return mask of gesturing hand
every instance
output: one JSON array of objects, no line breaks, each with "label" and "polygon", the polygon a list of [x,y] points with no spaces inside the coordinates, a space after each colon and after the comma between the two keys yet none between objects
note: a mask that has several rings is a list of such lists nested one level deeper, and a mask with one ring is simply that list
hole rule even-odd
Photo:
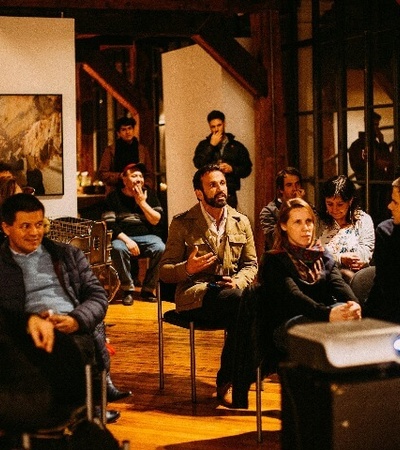
[{"label": "gesturing hand", "polygon": [[204,255],[198,257],[198,246],[194,246],[193,250],[190,254],[187,261],[186,266],[186,272],[190,275],[203,271],[209,267],[217,260],[217,256],[210,252]]}]

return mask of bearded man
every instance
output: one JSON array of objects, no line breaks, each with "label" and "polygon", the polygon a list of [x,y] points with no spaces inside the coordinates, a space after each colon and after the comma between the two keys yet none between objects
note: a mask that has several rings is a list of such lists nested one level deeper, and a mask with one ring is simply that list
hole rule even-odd
[{"label": "bearded man", "polygon": [[165,283],[177,283],[175,296],[176,308],[179,313],[190,319],[198,319],[213,323],[223,324],[227,332],[221,359],[221,365],[216,378],[217,396],[225,406],[232,406],[232,378],[236,322],[243,289],[250,285],[256,277],[258,266],[253,234],[248,218],[227,204],[228,191],[225,175],[219,166],[212,164],[201,168],[194,174],[193,185],[198,203],[189,210],[174,217],[170,226],[165,251],[160,263],[160,277]]}]

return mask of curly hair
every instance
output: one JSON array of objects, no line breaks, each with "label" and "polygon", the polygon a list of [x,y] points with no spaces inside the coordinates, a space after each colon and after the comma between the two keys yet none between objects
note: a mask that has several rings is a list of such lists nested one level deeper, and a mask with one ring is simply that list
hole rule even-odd
[{"label": "curly hair", "polygon": [[327,198],[336,197],[340,197],[345,202],[352,201],[346,215],[346,221],[353,224],[359,220],[360,218],[361,209],[359,203],[356,193],[356,188],[353,182],[349,178],[344,175],[338,175],[332,177],[325,182],[322,187],[322,195],[319,216],[327,225],[333,225],[334,221],[333,217],[327,212],[326,204],[325,202]]}]

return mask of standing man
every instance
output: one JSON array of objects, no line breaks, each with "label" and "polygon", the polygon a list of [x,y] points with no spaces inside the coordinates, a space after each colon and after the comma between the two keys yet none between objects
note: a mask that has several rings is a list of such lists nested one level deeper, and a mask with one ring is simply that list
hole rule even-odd
[{"label": "standing man", "polygon": [[217,163],[220,167],[221,171],[225,174],[228,191],[228,196],[227,203],[235,209],[238,203],[237,196],[237,192],[240,188],[241,184],[240,180],[249,176],[252,169],[252,163],[247,149],[243,144],[236,140],[233,134],[225,132],[225,114],[219,111],[213,110],[208,114],[207,119],[211,132],[209,136],[198,144],[196,148],[193,160],[195,167],[198,169],[207,164]]},{"label": "standing man", "polygon": [[150,260],[141,291],[141,297],[148,301],[156,301],[155,291],[158,280],[158,266],[165,246],[159,235],[161,231],[160,227],[163,217],[163,211],[155,192],[144,185],[144,175],[147,171],[143,163],[129,164],[122,170],[122,177],[123,187],[117,189],[109,194],[106,199],[106,204],[108,211],[102,216],[109,228],[113,231],[111,256],[121,281],[121,287],[124,291],[123,305],[129,306],[133,304],[133,296],[135,287],[131,272],[131,257],[148,256]]},{"label": "standing man", "polygon": [[[136,122],[132,117],[121,117],[116,121],[115,128],[117,136],[115,146],[111,145],[106,148],[103,153],[98,171],[99,177],[106,185],[107,193],[122,185],[121,178],[123,169],[129,164],[134,163],[143,162],[148,170],[152,171],[152,165],[147,148],[140,144],[138,140],[134,135]],[[151,185],[150,180],[146,180],[147,184]]]},{"label": "standing man", "polygon": [[400,272],[400,178],[397,178],[392,184],[392,188],[391,201],[388,206],[391,213],[392,217],[380,223],[376,229],[376,233],[375,248],[373,258],[376,269],[376,274],[372,288],[364,307],[363,316],[398,323],[400,324],[400,280],[399,276]]},{"label": "standing man", "polygon": [[225,406],[232,406],[232,377],[237,316],[243,289],[251,284],[256,277],[258,265],[252,230],[248,218],[227,205],[228,190],[225,175],[218,164],[201,167],[194,175],[193,184],[198,203],[188,211],[174,217],[170,226],[165,252],[160,263],[160,277],[165,283],[177,283],[175,299],[177,311],[189,318],[204,320],[210,322],[223,323],[227,331],[227,335],[221,357],[221,366],[216,379],[217,395]]},{"label": "standing man", "polygon": [[259,217],[265,238],[265,250],[271,249],[274,241],[274,234],[275,226],[278,220],[279,210],[283,202],[296,197],[304,198],[305,192],[302,186],[302,177],[299,171],[293,167],[286,167],[277,174],[275,182],[276,188],[276,198],[261,210]]}]

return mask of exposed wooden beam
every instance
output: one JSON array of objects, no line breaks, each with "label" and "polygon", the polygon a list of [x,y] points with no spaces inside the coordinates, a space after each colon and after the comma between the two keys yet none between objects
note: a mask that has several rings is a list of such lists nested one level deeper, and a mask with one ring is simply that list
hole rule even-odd
[{"label": "exposed wooden beam", "polygon": [[60,10],[67,9],[119,10],[130,11],[128,10],[191,11],[214,12],[234,12],[238,13],[245,12],[254,12],[269,9],[278,9],[280,0],[79,0],[1,0],[1,6],[17,9],[20,8],[36,8],[43,9],[47,8]]},{"label": "exposed wooden beam", "polygon": [[267,77],[267,73],[264,66],[257,61],[251,54],[232,37],[228,34],[224,32],[224,19],[215,15],[210,15],[208,20],[202,26],[197,33],[192,36],[192,39],[206,51],[229,73],[247,90],[255,97],[264,97],[268,94]]},{"label": "exposed wooden beam", "polygon": [[141,96],[137,89],[123,76],[114,68],[110,65],[106,59],[98,52],[92,51],[94,52],[87,52],[84,58],[79,58],[82,68],[121,104],[125,108],[134,116],[137,116],[141,111]]}]

